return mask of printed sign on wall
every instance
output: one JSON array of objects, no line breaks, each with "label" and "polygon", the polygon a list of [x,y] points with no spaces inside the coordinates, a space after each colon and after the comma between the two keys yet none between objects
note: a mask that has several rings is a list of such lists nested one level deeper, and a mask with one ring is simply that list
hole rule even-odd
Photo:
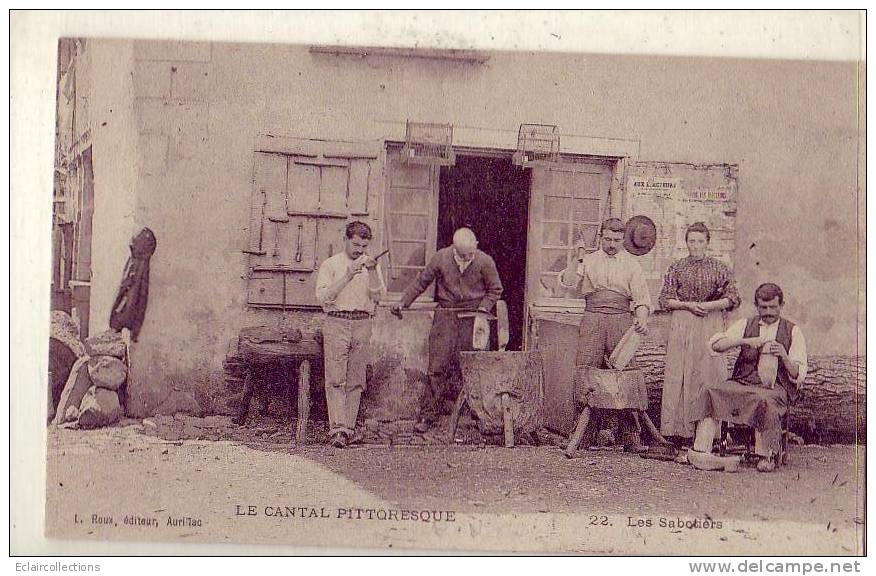
[{"label": "printed sign on wall", "polygon": [[685,231],[690,224],[701,221],[710,229],[711,239],[708,254],[732,266],[735,247],[736,181],[734,170],[729,165],[713,165],[697,166],[688,164],[646,163],[631,164],[628,173],[624,206],[625,219],[637,215],[645,215],[653,220],[657,229],[657,241],[653,250],[639,259],[655,301],[658,296],[663,276],[671,262],[686,256]]}]

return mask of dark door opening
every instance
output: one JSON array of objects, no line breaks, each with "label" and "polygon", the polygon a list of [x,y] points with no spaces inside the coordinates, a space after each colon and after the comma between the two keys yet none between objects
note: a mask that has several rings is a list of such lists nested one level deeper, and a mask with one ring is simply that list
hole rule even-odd
[{"label": "dark door opening", "polygon": [[481,157],[457,154],[455,166],[442,167],[440,172],[437,241],[438,248],[450,245],[454,231],[461,227],[470,227],[477,236],[480,249],[494,258],[504,289],[502,299],[507,303],[510,335],[507,350],[520,350],[522,346],[525,287],[527,233],[530,173],[513,165],[510,158]]}]

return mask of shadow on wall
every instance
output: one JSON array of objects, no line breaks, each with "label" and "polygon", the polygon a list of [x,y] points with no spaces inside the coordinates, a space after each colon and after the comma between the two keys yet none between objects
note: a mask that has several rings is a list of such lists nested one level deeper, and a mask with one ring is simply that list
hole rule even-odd
[{"label": "shadow on wall", "polygon": [[133,418],[143,418],[154,415],[182,413],[199,416],[210,412],[206,411],[213,403],[211,390],[221,390],[220,375],[213,375],[205,361],[198,364],[190,370],[168,370],[167,367],[173,365],[165,355],[151,348],[144,348],[137,343],[130,347],[130,369],[126,415]]},{"label": "shadow on wall", "polygon": [[369,384],[363,402],[365,417],[385,421],[416,418],[421,400],[428,382],[428,336],[431,324],[431,313],[406,312],[404,319],[399,320],[390,315],[387,309],[378,307],[375,317],[372,336],[373,363],[370,367]]},{"label": "shadow on wall", "polygon": [[[372,336],[372,360],[367,373],[368,387],[363,397],[360,416],[386,421],[415,418],[428,381],[427,370],[428,353],[427,342],[431,321],[431,313],[408,313],[402,321],[391,316],[385,308],[378,308]],[[237,338],[230,344],[222,366],[218,371],[205,359],[201,364],[187,371],[166,372],[163,367],[169,365],[160,353],[147,359],[134,353],[134,371],[137,375],[128,414],[133,417],[176,413],[237,415],[242,405],[246,364],[238,350]],[[250,408],[251,415],[268,407],[269,413],[276,415],[294,415],[297,411],[297,362],[280,362],[255,369],[255,375],[258,384]],[[311,419],[325,420],[327,416],[322,361],[311,364]],[[287,319],[290,326],[299,327],[306,334],[312,334],[318,327],[312,322],[313,314],[293,312]],[[277,322],[261,317],[259,324],[277,327]]]}]

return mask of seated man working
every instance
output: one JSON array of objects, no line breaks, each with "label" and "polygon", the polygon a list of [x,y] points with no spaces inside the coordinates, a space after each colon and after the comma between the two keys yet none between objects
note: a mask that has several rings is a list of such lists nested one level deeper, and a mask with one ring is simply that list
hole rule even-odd
[{"label": "seated man working", "polygon": [[713,353],[722,353],[737,347],[741,348],[730,379],[726,381],[707,383],[697,398],[692,414],[697,422],[694,446],[687,456],[691,464],[700,469],[717,469],[716,456],[711,455],[712,443],[718,430],[719,420],[751,426],[754,430],[756,455],[761,456],[756,468],[764,473],[774,470],[776,465],[775,458],[780,451],[782,430],[781,420],[797,393],[798,385],[804,381],[807,371],[806,343],[800,328],[781,316],[784,297],[781,288],[775,284],[765,283],[758,287],[755,293],[755,305],[759,315],[746,319],[741,319],[729,327],[727,331],[714,335],[708,343]]}]

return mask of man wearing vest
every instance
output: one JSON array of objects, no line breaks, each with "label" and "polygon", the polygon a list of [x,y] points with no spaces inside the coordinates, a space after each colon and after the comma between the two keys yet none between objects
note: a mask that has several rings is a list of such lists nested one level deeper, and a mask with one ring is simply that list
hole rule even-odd
[{"label": "man wearing vest", "polygon": [[417,279],[408,286],[404,293],[400,304],[393,307],[392,312],[397,316],[434,282],[436,286],[435,297],[438,306],[433,317],[429,338],[429,385],[415,430],[421,433],[427,431],[438,419],[443,398],[449,386],[450,378],[459,377],[459,351],[473,350],[472,336],[475,319],[471,314],[460,317],[460,311],[470,311],[486,315],[490,313],[501,296],[503,289],[494,259],[477,248],[478,244],[475,234],[469,228],[460,228],[453,234],[453,244],[437,251]]},{"label": "man wearing vest", "polygon": [[780,316],[785,297],[777,284],[765,283],[757,288],[754,298],[758,316],[737,321],[727,331],[714,335],[708,342],[713,353],[720,354],[734,348],[741,348],[731,378],[724,382],[707,383],[701,392],[692,413],[697,423],[694,445],[687,458],[696,468],[713,469],[712,442],[717,432],[720,420],[751,426],[754,430],[756,455],[761,457],[757,465],[758,471],[769,472],[776,468],[775,458],[780,450],[782,429],[781,420],[796,397],[799,385],[805,380],[808,368],[805,339],[799,327]]}]

